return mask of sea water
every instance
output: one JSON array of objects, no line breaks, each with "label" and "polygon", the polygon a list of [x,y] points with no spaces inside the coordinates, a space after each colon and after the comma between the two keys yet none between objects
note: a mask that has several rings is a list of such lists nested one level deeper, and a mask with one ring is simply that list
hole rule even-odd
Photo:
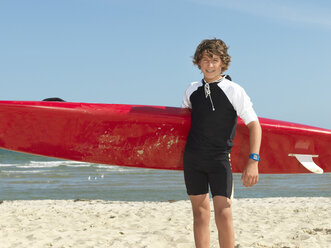
[{"label": "sea water", "polygon": [[[161,201],[184,200],[188,199],[185,188],[182,171],[155,170],[114,166],[54,159],[9,151],[0,149],[0,200],[64,199],[99,199],[115,201]],[[234,174],[234,198],[288,197],[331,197],[331,173],[321,175],[313,174],[295,174],[291,175],[269,174],[261,174],[259,183],[251,188],[244,188],[240,180],[241,174]]]}]

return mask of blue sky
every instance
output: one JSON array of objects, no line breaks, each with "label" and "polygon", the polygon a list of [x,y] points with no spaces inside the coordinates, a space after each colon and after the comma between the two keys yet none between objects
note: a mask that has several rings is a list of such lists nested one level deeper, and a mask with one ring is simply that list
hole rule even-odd
[{"label": "blue sky", "polygon": [[40,100],[47,97],[58,96],[68,101],[83,102],[180,106],[185,89],[191,81],[201,80],[202,76],[197,68],[193,66],[191,59],[196,47],[203,39],[216,37],[222,39],[228,44],[232,62],[227,72],[233,80],[243,86],[253,101],[255,109],[259,116],[311,125],[331,129],[331,48],[331,1],[325,0],[249,0],[226,1],[220,0],[42,0],[0,0],[0,100]]}]

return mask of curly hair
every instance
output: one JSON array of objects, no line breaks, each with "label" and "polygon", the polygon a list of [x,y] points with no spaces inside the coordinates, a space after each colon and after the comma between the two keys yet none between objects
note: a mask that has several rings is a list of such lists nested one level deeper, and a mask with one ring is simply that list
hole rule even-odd
[{"label": "curly hair", "polygon": [[224,42],[222,40],[214,38],[215,39],[206,39],[201,42],[198,46],[193,57],[193,64],[197,65],[201,70],[199,63],[202,58],[203,54],[203,52],[206,52],[208,56],[212,57],[213,54],[216,55],[220,56],[223,65],[222,72],[226,71],[228,68],[230,64],[231,60],[231,56],[227,53],[228,48]]}]

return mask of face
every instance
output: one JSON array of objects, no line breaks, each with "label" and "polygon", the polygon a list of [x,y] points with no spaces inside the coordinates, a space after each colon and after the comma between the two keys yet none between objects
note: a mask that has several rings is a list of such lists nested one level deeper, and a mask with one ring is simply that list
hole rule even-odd
[{"label": "face", "polygon": [[201,70],[204,75],[204,79],[208,82],[212,82],[218,80],[220,77],[222,70],[223,65],[220,56],[213,54],[212,53],[212,57],[208,56],[209,55],[205,52],[203,52],[203,55],[199,63],[199,66]]}]

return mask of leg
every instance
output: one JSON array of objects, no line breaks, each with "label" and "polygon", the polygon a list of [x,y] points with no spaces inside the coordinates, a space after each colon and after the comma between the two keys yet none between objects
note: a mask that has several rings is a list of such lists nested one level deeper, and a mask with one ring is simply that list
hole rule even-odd
[{"label": "leg", "polygon": [[207,193],[208,194],[196,195],[191,195],[189,196],[191,201],[193,211],[194,225],[194,235],[196,248],[209,248],[210,240],[210,232],[209,228],[210,218],[210,211],[209,194]]},{"label": "leg", "polygon": [[195,243],[197,248],[209,248],[210,240],[209,226],[210,220],[210,203],[208,191],[209,191],[208,180],[208,176],[202,169],[198,158],[193,154],[186,152],[184,154],[184,175],[186,188],[191,201],[193,213],[194,225],[193,224]]},{"label": "leg", "polygon": [[222,196],[214,196],[213,199],[216,225],[218,230],[219,242],[221,248],[233,248],[234,246],[234,233],[232,217],[232,209],[231,207],[232,203],[230,199],[226,197]]}]

